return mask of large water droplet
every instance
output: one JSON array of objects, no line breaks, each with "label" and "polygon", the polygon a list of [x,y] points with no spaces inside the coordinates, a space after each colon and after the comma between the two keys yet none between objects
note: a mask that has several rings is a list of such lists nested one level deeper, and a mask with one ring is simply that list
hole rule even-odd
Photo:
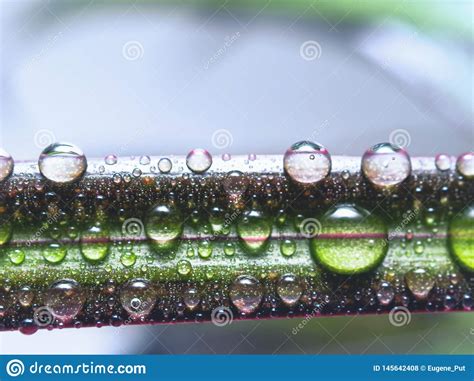
[{"label": "large water droplet", "polygon": [[156,293],[154,288],[147,279],[132,279],[122,286],[120,293],[120,300],[123,307],[129,314],[135,317],[148,315],[154,307],[156,300]]},{"label": "large water droplet", "polygon": [[435,283],[435,279],[433,275],[428,271],[422,268],[416,268],[418,269],[411,270],[405,274],[405,281],[408,287],[417,300],[423,300],[427,298],[429,293],[433,288]]},{"label": "large water droplet", "polygon": [[438,170],[441,171],[446,171],[450,169],[451,165],[451,159],[449,155],[444,154],[440,154],[436,156],[435,160],[435,164]]},{"label": "large water droplet", "polygon": [[65,246],[58,242],[53,242],[46,246],[42,251],[43,256],[45,260],[49,263],[53,264],[57,264],[61,262],[67,254],[67,250]]},{"label": "large water droplet", "polygon": [[103,226],[97,222],[81,234],[81,238],[80,245],[81,252],[85,258],[89,260],[94,262],[102,260],[107,256],[109,248],[109,231]]},{"label": "large water droplet", "polygon": [[177,272],[181,275],[186,276],[190,274],[192,271],[192,267],[191,263],[187,260],[179,260],[176,266],[177,270]]},{"label": "large water droplet", "polygon": [[385,187],[394,186],[404,181],[411,174],[411,161],[407,152],[402,148],[393,145],[389,143],[381,143],[372,147],[365,152],[362,158],[362,170],[367,179],[372,183],[378,186]]},{"label": "large water droplet", "polygon": [[13,170],[14,164],[14,163],[13,159],[9,153],[2,149],[0,149],[0,182],[1,182],[7,179],[11,174]]},{"label": "large water droplet", "polygon": [[362,208],[347,204],[341,204],[329,210],[321,220],[321,230],[320,234],[311,239],[310,247],[313,255],[318,262],[328,269],[340,274],[350,274],[366,272],[372,269],[381,262],[387,252],[387,228],[381,219]]},{"label": "large water droplet", "polygon": [[242,312],[248,314],[253,312],[257,309],[261,302],[263,295],[264,290],[263,287],[257,279],[251,276],[242,275],[235,280],[231,286],[229,294],[231,300],[234,305]]},{"label": "large water droplet", "polygon": [[249,210],[244,212],[237,225],[237,232],[239,237],[247,250],[252,253],[256,253],[262,250],[271,234],[272,230],[272,225],[270,220],[264,216],[263,212],[256,210]]},{"label": "large water droplet", "polygon": [[87,161],[85,156],[81,150],[78,147],[68,143],[54,143],[45,148],[41,154],[38,163],[39,169],[42,175],[53,182],[61,183],[65,183],[77,180],[83,175],[87,167]]},{"label": "large water droplet", "polygon": [[463,176],[468,179],[470,179],[474,178],[474,153],[469,152],[459,156],[456,163],[456,167],[459,173]]},{"label": "large water droplet", "polygon": [[210,153],[206,150],[202,149],[194,149],[187,155],[186,160],[186,164],[190,170],[196,173],[202,173],[206,171],[211,167],[212,163],[212,157]]},{"label": "large water droplet", "polygon": [[450,223],[449,230],[449,240],[451,251],[457,262],[467,270],[473,272],[474,272],[474,205],[470,205],[453,217]]},{"label": "large water droplet", "polygon": [[329,152],[320,144],[307,141],[301,141],[292,145],[286,152],[283,159],[285,171],[291,179],[297,182],[305,184],[311,184],[319,182],[327,176],[331,170],[331,158]]},{"label": "large water droplet", "polygon": [[172,161],[167,158],[161,158],[158,163],[158,169],[159,169],[161,173],[168,173],[171,171],[172,167]]},{"label": "large water droplet", "polygon": [[292,274],[287,274],[282,276],[278,282],[277,286],[277,290],[278,294],[284,303],[291,306],[297,303],[301,296],[303,291],[302,285],[296,276]]},{"label": "large water droplet", "polygon": [[15,249],[9,250],[8,255],[11,262],[12,263],[15,265],[19,265],[23,263],[25,259],[25,252],[21,249],[17,249],[19,248]]},{"label": "large water droplet", "polygon": [[45,296],[45,303],[51,313],[57,318],[61,320],[69,320],[76,316],[82,308],[85,301],[85,294],[78,282],[68,279],[55,282],[51,285]]},{"label": "large water droplet", "polygon": [[177,209],[171,206],[163,205],[157,205],[148,213],[145,226],[146,234],[153,242],[154,247],[158,250],[168,250],[174,247],[176,240],[180,237],[183,228],[182,219]]}]

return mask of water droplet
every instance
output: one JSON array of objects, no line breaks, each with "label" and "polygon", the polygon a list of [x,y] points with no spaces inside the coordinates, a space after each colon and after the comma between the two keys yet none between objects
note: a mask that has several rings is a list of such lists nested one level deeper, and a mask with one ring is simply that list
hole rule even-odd
[{"label": "water droplet", "polygon": [[206,171],[211,167],[212,163],[212,157],[210,153],[206,150],[202,149],[194,149],[187,155],[186,160],[186,164],[190,170],[196,173],[202,173]]},{"label": "water droplet", "polygon": [[200,241],[198,244],[198,254],[201,258],[206,259],[208,259],[211,255],[213,250],[211,242],[207,240],[203,240],[205,241]]},{"label": "water droplet", "polygon": [[78,147],[68,143],[54,143],[45,148],[42,152],[39,159],[38,164],[41,174],[49,180],[59,183],[65,183],[74,181],[80,178],[84,173],[87,167],[87,161],[85,156],[81,150]]},{"label": "water droplet", "polygon": [[26,307],[30,306],[33,301],[34,297],[34,293],[32,289],[26,286],[24,286],[19,290],[17,295],[18,299],[19,302],[21,306]]},{"label": "water droplet", "polygon": [[296,304],[302,295],[303,289],[301,284],[295,275],[291,274],[287,274],[282,276],[279,280],[277,284],[277,290],[278,294],[284,303],[290,306]]},{"label": "water droplet", "polygon": [[81,252],[85,258],[89,260],[94,262],[102,260],[107,256],[109,248],[109,231],[98,222],[82,233],[81,237],[80,246]]},{"label": "water droplet", "polygon": [[107,165],[115,165],[117,162],[117,156],[112,154],[108,155],[107,155],[104,160]]},{"label": "water droplet", "polygon": [[372,269],[381,262],[387,252],[387,228],[381,219],[362,208],[347,204],[341,204],[330,209],[321,220],[321,231],[319,235],[311,239],[310,245],[313,256],[318,262],[331,271],[341,274],[350,274],[366,272]]},{"label": "water droplet", "polygon": [[448,233],[451,252],[458,263],[467,270],[473,272],[474,270],[474,204],[467,207],[453,217],[450,223]]},{"label": "water droplet", "polygon": [[120,260],[123,266],[128,267],[133,267],[136,262],[136,255],[134,252],[130,251],[126,251],[121,255]]},{"label": "water droplet", "polygon": [[296,243],[294,240],[286,239],[282,241],[280,245],[280,250],[283,255],[288,257],[293,255],[296,251]]},{"label": "water droplet", "polygon": [[456,298],[451,295],[445,295],[444,300],[444,305],[445,309],[449,310],[455,308],[457,303]]},{"label": "water droplet", "polygon": [[19,249],[14,249],[10,251],[8,255],[11,262],[12,263],[15,265],[19,265],[23,263],[25,259],[25,253],[23,250]]},{"label": "water droplet", "polygon": [[269,219],[265,217],[261,211],[255,210],[248,210],[243,213],[242,216],[237,225],[237,232],[240,239],[241,239],[244,246],[249,252],[254,253],[260,252],[264,248],[266,243],[272,232],[272,225]]},{"label": "water droplet", "polygon": [[362,170],[367,179],[372,183],[381,187],[389,187],[397,185],[404,181],[411,174],[411,161],[407,152],[402,148],[393,145],[389,143],[381,143],[372,147],[365,152],[362,158]]},{"label": "water droplet", "polygon": [[474,177],[474,153],[468,152],[470,153],[466,153],[459,156],[456,163],[456,168],[459,173],[463,176],[468,179],[473,179]]},{"label": "water droplet", "polygon": [[328,176],[331,170],[331,158],[329,152],[320,144],[307,141],[301,141],[292,145],[286,152],[283,159],[285,171],[291,179],[299,183],[308,184],[316,183]]},{"label": "water droplet", "polygon": [[179,260],[177,264],[177,272],[181,275],[185,276],[189,275],[192,271],[192,266],[190,262],[186,260]]},{"label": "water droplet", "polygon": [[377,300],[378,298],[380,304],[384,306],[385,306],[389,305],[392,301],[395,295],[394,289],[393,288],[390,283],[386,281],[382,281],[379,286],[379,288],[377,292]]},{"label": "water droplet", "polygon": [[146,165],[150,164],[150,160],[151,161],[149,156],[141,156],[139,160],[139,163],[142,165]]},{"label": "water droplet", "polygon": [[255,161],[257,157],[256,154],[249,154],[248,156],[248,160],[251,161]]},{"label": "water droplet", "polygon": [[153,242],[155,248],[159,250],[168,250],[174,247],[176,240],[180,237],[183,228],[181,216],[175,208],[171,206],[161,205],[157,205],[148,213],[145,226],[147,235]]},{"label": "water droplet", "polygon": [[167,158],[161,158],[158,163],[158,169],[159,169],[161,173],[168,173],[171,171],[172,167],[172,161]]},{"label": "water droplet", "polygon": [[134,168],[132,172],[133,177],[140,177],[142,173],[142,171],[138,168]]},{"label": "water droplet", "polygon": [[85,294],[79,284],[75,280],[64,279],[56,282],[52,284],[46,293],[45,298],[45,303],[51,313],[57,318],[61,320],[69,320],[76,316],[82,308],[85,301]]},{"label": "water droplet", "polygon": [[418,269],[411,270],[405,274],[405,281],[408,287],[417,300],[423,300],[427,298],[429,293],[434,286],[435,280],[432,274],[428,271],[422,268],[416,268]]},{"label": "water droplet", "polygon": [[146,316],[152,311],[156,301],[156,295],[155,290],[148,280],[142,279],[133,279],[123,285],[120,291],[120,301],[123,307],[131,316],[135,317]]},{"label": "water droplet", "polygon": [[451,157],[445,154],[440,154],[436,156],[435,160],[435,164],[438,170],[441,171],[446,171],[450,169],[451,165]]},{"label": "water droplet", "polygon": [[416,254],[422,254],[424,251],[424,245],[422,241],[416,241],[414,245],[414,250]]},{"label": "water droplet", "polygon": [[228,256],[233,256],[235,253],[235,247],[234,243],[230,242],[226,242],[224,245],[224,254]]},{"label": "water droplet", "polygon": [[231,155],[227,153],[226,153],[221,156],[221,157],[223,161],[227,161],[231,160]]},{"label": "water droplet", "polygon": [[255,311],[260,304],[262,299],[264,290],[263,287],[257,279],[251,276],[246,275],[242,275],[235,280],[231,286],[229,294],[232,303],[243,313],[249,314]]},{"label": "water droplet", "polygon": [[185,292],[184,295],[184,302],[189,309],[192,310],[198,306],[200,302],[200,298],[199,293],[197,289],[193,287],[189,287]]},{"label": "water droplet", "polygon": [[10,176],[13,171],[14,163],[13,159],[9,153],[8,153],[4,150],[0,148],[0,182],[4,181],[5,180]]},{"label": "water droplet", "polygon": [[53,242],[46,246],[42,251],[43,258],[48,262],[52,264],[57,264],[61,262],[63,260],[67,253],[67,251],[66,247],[58,242]]}]

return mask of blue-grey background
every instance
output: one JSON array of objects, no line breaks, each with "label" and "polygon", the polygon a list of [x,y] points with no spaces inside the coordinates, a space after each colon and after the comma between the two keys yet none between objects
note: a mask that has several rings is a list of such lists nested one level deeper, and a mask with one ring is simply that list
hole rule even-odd
[{"label": "blue-grey background", "polygon": [[[401,129],[411,155],[432,155],[443,152],[455,155],[473,149],[472,3],[468,1],[450,2],[390,2],[232,1],[181,2],[139,1],[1,1],[0,6],[0,144],[17,160],[36,159],[47,140],[70,141],[80,146],[88,156],[184,153],[195,147],[206,147],[215,155],[226,153],[283,153],[292,142],[310,138],[326,145],[332,154],[361,155],[370,144],[389,140],[392,133]],[[393,327],[386,316],[312,319],[298,336],[291,333],[299,320],[236,322],[222,329],[209,324],[176,326],[108,328],[41,332],[29,337],[14,332],[0,335],[0,352],[7,353],[340,353],[471,353],[474,336],[471,314],[415,315],[408,327]],[[302,48],[308,43],[315,48],[315,56],[306,56]],[[217,134],[224,134],[225,142],[216,144]]]}]

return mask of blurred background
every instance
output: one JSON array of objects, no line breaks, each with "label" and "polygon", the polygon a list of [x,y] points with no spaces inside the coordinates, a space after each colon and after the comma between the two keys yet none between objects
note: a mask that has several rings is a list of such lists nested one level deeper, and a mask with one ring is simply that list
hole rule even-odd
[{"label": "blurred background", "polygon": [[[297,140],[308,139],[323,143],[332,154],[361,155],[370,145],[383,141],[403,142],[410,154],[431,156],[442,152],[455,155],[474,149],[473,108],[473,5],[471,1],[368,1],[262,0],[186,1],[0,0],[0,144],[17,160],[36,159],[43,147],[53,141],[69,141],[81,147],[88,157],[102,157],[111,153],[122,156],[145,154],[185,154],[194,147],[208,148],[212,154],[282,153]],[[24,336],[17,332],[0,334],[0,353],[461,353],[472,353],[474,334],[472,314],[465,313],[413,315],[409,324],[401,327],[391,325],[387,316],[322,318],[308,319],[302,331],[293,332],[302,319],[236,322],[222,328],[209,324],[170,326],[59,330]]]}]

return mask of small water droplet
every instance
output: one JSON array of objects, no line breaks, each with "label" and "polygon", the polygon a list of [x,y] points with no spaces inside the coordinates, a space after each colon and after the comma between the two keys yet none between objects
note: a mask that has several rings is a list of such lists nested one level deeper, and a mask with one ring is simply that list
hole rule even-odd
[{"label": "small water droplet", "polygon": [[171,171],[172,167],[172,161],[167,158],[161,158],[158,163],[158,168],[161,173],[168,173]]},{"label": "small water droplet", "polygon": [[130,251],[127,251],[121,254],[120,260],[123,266],[128,267],[133,267],[136,262],[136,255],[134,252]]},{"label": "small water droplet", "polygon": [[109,233],[107,229],[97,222],[85,231],[81,235],[80,247],[82,255],[87,259],[94,262],[102,260],[107,256],[109,249]]},{"label": "small water droplet", "polygon": [[120,291],[120,301],[124,309],[133,317],[145,316],[149,314],[155,305],[156,299],[156,294],[154,288],[147,279],[133,279],[123,285]]},{"label": "small water droplet", "polygon": [[208,259],[211,255],[213,250],[211,241],[205,240],[204,241],[200,241],[198,244],[198,256],[204,259]]},{"label": "small water droplet", "polygon": [[17,295],[18,299],[19,302],[21,306],[26,307],[30,306],[32,304],[34,297],[34,291],[30,288],[28,286],[24,286],[19,290]]},{"label": "small water droplet", "polygon": [[42,175],[49,180],[58,183],[66,183],[74,181],[80,178],[84,173],[87,167],[87,161],[85,156],[81,150],[77,146],[67,143],[54,143],[45,148],[42,152],[39,159],[38,164],[39,169]]},{"label": "small water droplet", "polygon": [[42,250],[42,252],[43,258],[49,263],[53,264],[57,264],[61,262],[65,257],[67,253],[67,250],[65,246],[58,242],[54,242],[49,244]]},{"label": "small water droplet", "polygon": [[438,170],[441,171],[446,171],[450,169],[451,167],[451,159],[449,155],[444,154],[440,154],[436,156],[435,160],[435,164]]},{"label": "small water droplet", "polygon": [[264,290],[263,287],[257,279],[251,276],[246,275],[242,275],[235,280],[231,286],[229,294],[232,303],[243,313],[249,314],[255,311],[260,304],[262,299]]},{"label": "small water droplet", "polygon": [[422,241],[416,241],[414,245],[414,250],[416,254],[422,254],[424,251],[424,245]]},{"label": "small water droplet", "polygon": [[227,153],[226,153],[221,156],[221,157],[223,161],[227,161],[231,160],[231,155]]},{"label": "small water droplet", "polygon": [[247,210],[242,215],[237,225],[237,233],[244,246],[249,252],[254,253],[260,252],[264,248],[266,243],[272,232],[272,225],[269,219],[259,210]]},{"label": "small water droplet", "polygon": [[12,263],[15,265],[20,265],[24,262],[25,258],[25,252],[21,249],[17,249],[10,250],[8,255],[11,262]]},{"label": "small water droplet", "polygon": [[367,179],[372,183],[381,187],[389,187],[397,185],[404,181],[411,174],[411,162],[408,153],[402,148],[393,145],[389,143],[381,143],[372,147],[365,152],[362,158],[362,170]]},{"label": "small water droplet", "polygon": [[292,145],[285,153],[283,161],[285,171],[291,179],[299,183],[308,184],[313,184],[319,182],[329,175],[331,168],[331,158],[329,152],[320,144],[307,141],[301,141]]},{"label": "small water droplet", "polygon": [[200,298],[199,293],[197,289],[193,287],[189,287],[185,292],[183,298],[184,302],[189,309],[192,310],[198,306],[200,302]]},{"label": "small water droplet", "polygon": [[7,179],[11,174],[13,172],[14,164],[13,157],[12,159],[11,155],[4,150],[0,148],[0,182],[1,182]]},{"label": "small water droplet", "polygon": [[211,167],[212,163],[212,157],[210,153],[206,150],[202,149],[194,149],[187,155],[186,160],[186,164],[190,170],[196,173],[202,173],[206,171]]},{"label": "small water droplet", "polygon": [[108,155],[107,155],[104,160],[107,165],[115,165],[117,162],[117,156],[112,154]]},{"label": "small water droplet", "polygon": [[296,251],[296,243],[294,240],[288,239],[286,239],[282,241],[280,245],[280,250],[283,255],[288,257],[293,255]]},{"label": "small water droplet", "polygon": [[181,275],[185,276],[189,275],[192,271],[192,266],[190,262],[186,260],[179,260],[176,267],[177,268],[177,272]]},{"label": "small water droplet", "polygon": [[377,300],[378,298],[380,304],[384,306],[385,306],[389,305],[392,301],[395,295],[394,289],[393,288],[390,283],[386,281],[382,281],[379,286],[379,288],[377,292]]},{"label": "small water droplet", "polygon": [[303,289],[301,284],[296,276],[292,274],[287,274],[282,276],[279,280],[277,284],[277,290],[278,294],[284,303],[290,306],[296,304],[302,295]]},{"label": "small water droplet", "polygon": [[228,256],[233,256],[235,253],[235,247],[234,243],[230,242],[226,242],[224,245],[224,254]]},{"label": "small water droplet", "polygon": [[427,298],[429,293],[434,286],[435,280],[432,274],[428,271],[422,268],[416,268],[418,269],[411,270],[405,274],[405,281],[408,287],[413,294],[417,300],[423,300]]},{"label": "small water droplet", "polygon": [[145,225],[145,228],[147,235],[153,242],[154,247],[159,250],[168,250],[174,247],[176,240],[180,237],[183,228],[182,224],[182,220],[178,210],[173,207],[165,205],[157,205],[148,213]]},{"label": "small water droplet", "polygon": [[150,164],[150,160],[151,161],[149,156],[141,156],[139,160],[139,163],[142,165],[146,165]]},{"label": "small water droplet", "polygon": [[466,153],[459,156],[456,163],[456,168],[459,173],[464,177],[468,179],[473,179],[474,177],[474,153],[470,152]]}]

